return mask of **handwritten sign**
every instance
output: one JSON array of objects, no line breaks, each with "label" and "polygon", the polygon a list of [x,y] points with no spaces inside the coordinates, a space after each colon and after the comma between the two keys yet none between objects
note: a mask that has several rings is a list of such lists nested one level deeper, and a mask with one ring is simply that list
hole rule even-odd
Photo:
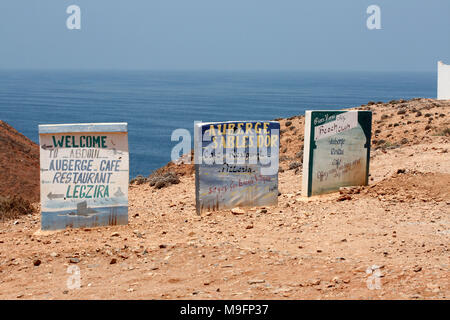
[{"label": "handwritten sign", "polygon": [[278,164],[279,142],[279,123],[275,121],[247,121],[245,122],[227,122],[197,123],[194,128],[195,133],[196,205],[197,213],[237,207],[247,207],[277,205],[278,197]]},{"label": "handwritten sign", "polygon": [[368,111],[350,111],[306,111],[305,118],[305,135],[303,169],[302,196],[311,196],[339,190],[340,187],[358,185],[367,185],[369,166],[372,112]]},{"label": "handwritten sign", "polygon": [[97,124],[79,124],[39,125],[41,186],[41,210],[42,214],[41,225],[41,230],[54,230],[69,227],[76,228],[128,224],[128,198],[129,158],[127,128],[127,123],[99,123]]}]

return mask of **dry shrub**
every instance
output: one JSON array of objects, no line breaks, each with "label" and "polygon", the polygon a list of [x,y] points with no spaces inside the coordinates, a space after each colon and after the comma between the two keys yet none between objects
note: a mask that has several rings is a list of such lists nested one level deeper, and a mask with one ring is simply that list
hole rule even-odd
[{"label": "dry shrub", "polygon": [[147,182],[147,178],[146,178],[141,175],[139,175],[137,176],[129,182],[131,183],[129,184],[134,184],[139,185],[143,184]]},{"label": "dry shrub", "polygon": [[17,218],[22,215],[33,214],[34,209],[29,201],[24,199],[20,196],[8,197],[0,197],[0,221]]},{"label": "dry shrub", "polygon": [[173,184],[177,184],[181,181],[180,180],[178,176],[175,172],[171,171],[163,173],[156,171],[150,175],[147,180],[149,182],[150,186],[154,186],[155,188],[160,189],[169,186]]},{"label": "dry shrub", "polygon": [[297,161],[293,161],[295,162],[291,162],[289,165],[289,170],[297,169],[298,168],[302,166],[302,163]]},{"label": "dry shrub", "polygon": [[291,157],[285,155],[281,155],[279,158],[279,162],[290,161],[291,159]]}]

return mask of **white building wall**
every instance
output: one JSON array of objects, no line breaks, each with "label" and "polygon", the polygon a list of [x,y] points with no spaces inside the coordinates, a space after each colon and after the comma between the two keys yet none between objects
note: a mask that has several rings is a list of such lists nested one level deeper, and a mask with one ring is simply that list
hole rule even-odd
[{"label": "white building wall", "polygon": [[450,100],[450,65],[447,65],[440,61],[438,63],[438,86],[437,99],[440,100]]}]

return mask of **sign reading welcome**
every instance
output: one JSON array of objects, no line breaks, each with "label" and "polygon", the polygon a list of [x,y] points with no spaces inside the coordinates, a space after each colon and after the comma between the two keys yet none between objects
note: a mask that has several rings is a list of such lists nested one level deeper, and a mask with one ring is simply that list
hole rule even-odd
[{"label": "sign reading welcome", "polygon": [[41,222],[41,230],[54,230],[69,227],[75,228],[128,224],[128,199],[129,157],[127,127],[127,123],[98,123],[96,124],[73,124],[39,125],[40,152],[41,206],[42,217]]},{"label": "sign reading welcome", "polygon": [[303,168],[302,196],[310,196],[335,191],[344,186],[367,185],[369,168],[372,113],[368,111],[355,111],[306,111],[305,118],[305,130]]},{"label": "sign reading welcome", "polygon": [[195,158],[196,190],[196,203],[197,213],[237,207],[245,207],[277,205],[278,199],[278,164],[279,142],[279,123],[275,121],[247,121],[245,122],[228,122],[196,123],[194,128],[195,132]]}]

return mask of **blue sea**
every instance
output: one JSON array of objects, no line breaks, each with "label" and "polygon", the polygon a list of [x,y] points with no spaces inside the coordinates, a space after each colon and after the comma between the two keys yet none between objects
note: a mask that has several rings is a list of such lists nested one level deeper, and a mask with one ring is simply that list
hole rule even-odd
[{"label": "blue sea", "polygon": [[172,131],[178,128],[186,128],[193,132],[193,121],[260,120],[268,120],[302,114],[308,109],[335,109],[357,106],[372,101],[389,101],[393,99],[408,99],[416,97],[436,98],[436,73],[352,72],[206,72],[118,71],[0,71],[0,119],[7,122],[33,141],[38,143],[38,124],[101,122],[129,122],[130,178],[139,174],[146,175],[170,161],[171,150],[176,143],[170,140]]}]

